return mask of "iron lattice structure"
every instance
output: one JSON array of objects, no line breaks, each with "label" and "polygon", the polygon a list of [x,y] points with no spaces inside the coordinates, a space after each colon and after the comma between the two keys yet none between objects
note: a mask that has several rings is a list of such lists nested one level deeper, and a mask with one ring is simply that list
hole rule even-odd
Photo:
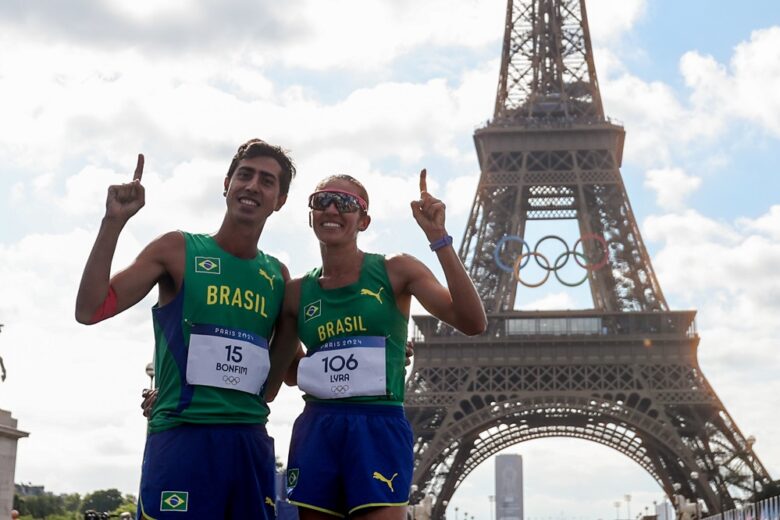
[{"label": "iron lattice structure", "polygon": [[[443,518],[447,503],[466,476],[488,457],[510,446],[531,439],[560,436],[586,439],[618,450],[647,470],[670,497],[676,493],[703,500],[709,512],[728,510],[771,483],[769,475],[704,376],[697,361],[698,336],[694,321],[695,311],[670,311],[655,275],[620,176],[625,129],[605,118],[594,64],[584,0],[508,0],[501,69],[493,119],[474,134],[481,177],[459,253],[485,304],[489,322],[487,334],[469,339],[429,316],[416,316],[415,360],[407,388],[406,410],[415,434],[415,501],[427,493],[436,497],[433,518]],[[606,267],[587,271],[594,309],[586,311],[522,312],[513,310],[518,284],[512,272],[499,268],[494,255],[499,246],[499,257],[514,258],[524,252],[520,243],[501,240],[509,235],[523,237],[528,220],[576,219],[582,236],[603,236],[606,249],[595,240],[582,240],[584,258],[605,257]]]}]

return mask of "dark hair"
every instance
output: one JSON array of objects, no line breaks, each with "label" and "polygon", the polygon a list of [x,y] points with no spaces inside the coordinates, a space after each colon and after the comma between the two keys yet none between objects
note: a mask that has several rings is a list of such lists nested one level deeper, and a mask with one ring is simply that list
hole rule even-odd
[{"label": "dark hair", "polygon": [[292,159],[288,154],[288,152],[280,147],[272,145],[260,139],[254,138],[242,144],[238,149],[233,158],[226,176],[230,178],[238,167],[238,163],[242,160],[265,156],[275,159],[280,165],[282,170],[282,174],[279,180],[280,186],[280,194],[285,195],[288,193],[290,184],[292,179],[295,175],[296,169]]},{"label": "dark hair", "polygon": [[330,182],[336,180],[341,180],[349,182],[356,186],[358,189],[358,193],[366,202],[367,207],[369,203],[369,197],[366,189],[364,185],[358,180],[350,175],[346,174],[337,174],[326,177],[317,184],[317,189],[320,189]]}]

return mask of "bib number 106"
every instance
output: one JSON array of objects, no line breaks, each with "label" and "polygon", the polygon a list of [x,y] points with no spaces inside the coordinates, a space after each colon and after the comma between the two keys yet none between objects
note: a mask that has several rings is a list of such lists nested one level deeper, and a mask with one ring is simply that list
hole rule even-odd
[{"label": "bib number 106", "polygon": [[325,373],[332,372],[340,372],[345,368],[348,370],[355,370],[358,366],[358,361],[354,358],[354,354],[351,354],[346,358],[340,355],[322,357]]}]

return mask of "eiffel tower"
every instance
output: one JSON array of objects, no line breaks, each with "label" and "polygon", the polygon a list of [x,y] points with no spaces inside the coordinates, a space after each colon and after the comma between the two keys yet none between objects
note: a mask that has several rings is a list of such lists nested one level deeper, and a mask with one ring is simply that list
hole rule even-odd
[{"label": "eiffel tower", "polygon": [[[766,493],[775,485],[752,449],[753,438],[745,438],[703,374],[696,357],[699,338],[695,326],[695,311],[670,311],[644,246],[620,173],[625,130],[605,117],[594,62],[584,0],[508,0],[500,74],[493,119],[474,134],[481,175],[459,254],[478,289],[488,313],[488,331],[480,337],[464,337],[431,316],[415,316],[415,358],[407,388],[406,410],[415,435],[414,503],[427,494],[435,496],[432,518],[440,519],[456,489],[476,466],[501,450],[524,441],[547,437],[571,437],[589,440],[620,451],[647,471],[670,498],[677,494],[703,501],[708,513],[720,512]],[[580,311],[515,311],[514,304],[520,283],[523,266],[535,260],[548,275],[573,258],[584,270],[594,308]],[[582,238],[556,260],[546,258],[523,239],[528,221],[575,220]]]}]

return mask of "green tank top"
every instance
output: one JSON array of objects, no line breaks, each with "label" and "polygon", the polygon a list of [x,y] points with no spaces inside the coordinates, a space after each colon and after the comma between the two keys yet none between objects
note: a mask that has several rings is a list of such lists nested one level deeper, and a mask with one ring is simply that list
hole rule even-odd
[{"label": "green tank top", "polygon": [[[299,367],[298,384],[305,393],[304,400],[320,402],[351,402],[402,405],[404,397],[404,379],[405,347],[408,330],[408,319],[398,309],[387,273],[384,255],[365,253],[358,281],[348,286],[332,289],[322,289],[318,281],[322,273],[322,267],[314,269],[302,278],[298,324],[298,335],[308,352]],[[338,397],[345,394],[350,397]]]},{"label": "green tank top", "polygon": [[210,235],[183,233],[186,246],[186,265],[182,286],[175,299],[162,307],[156,306],[152,309],[156,343],[155,350],[156,385],[159,393],[149,425],[150,432],[160,431],[185,423],[215,424],[220,423],[242,423],[265,424],[269,413],[263,394],[268,362],[267,345],[283,301],[284,283],[280,261],[260,251],[253,259],[242,259],[225,252]]}]

